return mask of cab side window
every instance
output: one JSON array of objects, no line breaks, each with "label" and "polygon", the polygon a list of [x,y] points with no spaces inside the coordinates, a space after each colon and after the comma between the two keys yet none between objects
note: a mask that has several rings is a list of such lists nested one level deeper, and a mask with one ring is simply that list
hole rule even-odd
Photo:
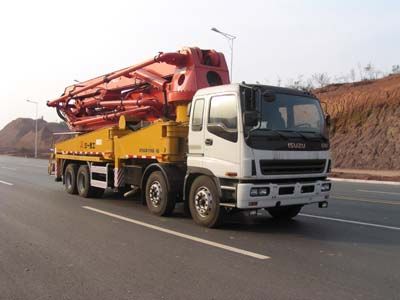
[{"label": "cab side window", "polygon": [[220,96],[215,96],[211,98],[208,119],[208,123],[207,128],[209,132],[232,142],[237,142],[238,137],[237,124],[237,97],[234,95],[222,95]]},{"label": "cab side window", "polygon": [[192,124],[191,129],[192,127],[192,131],[200,131],[202,130],[203,118],[204,103],[204,99],[197,99],[195,102],[193,107]]}]

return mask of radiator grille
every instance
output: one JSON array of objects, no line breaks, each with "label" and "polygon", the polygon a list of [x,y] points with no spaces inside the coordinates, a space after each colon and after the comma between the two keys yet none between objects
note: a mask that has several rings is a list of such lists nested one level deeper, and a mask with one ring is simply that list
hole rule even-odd
[{"label": "radiator grille", "polygon": [[325,168],[326,160],[260,160],[260,167],[262,175],[273,175],[296,174],[304,174],[319,173],[323,173]]}]

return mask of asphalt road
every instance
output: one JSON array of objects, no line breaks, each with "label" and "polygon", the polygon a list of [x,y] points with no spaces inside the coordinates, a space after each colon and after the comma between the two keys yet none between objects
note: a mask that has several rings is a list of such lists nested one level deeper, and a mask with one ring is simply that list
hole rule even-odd
[{"label": "asphalt road", "polygon": [[47,175],[47,161],[0,156],[0,299],[224,299],[400,299],[400,186],[345,183],[335,183],[329,209],[320,209],[315,206],[305,207],[300,215],[289,223],[278,223],[265,214],[256,216],[240,215],[230,218],[222,229],[212,230],[197,226],[189,219],[184,217],[179,206],[172,218],[160,218],[150,215],[145,207],[136,201],[106,195],[103,199],[84,199],[64,193],[62,185]]}]

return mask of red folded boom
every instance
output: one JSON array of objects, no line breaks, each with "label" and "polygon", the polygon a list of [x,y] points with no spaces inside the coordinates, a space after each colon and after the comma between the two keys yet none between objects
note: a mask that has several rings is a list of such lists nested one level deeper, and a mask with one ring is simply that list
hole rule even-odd
[{"label": "red folded boom", "polygon": [[65,120],[71,129],[77,131],[89,131],[106,126],[116,124],[119,117],[123,115],[132,122],[143,120],[151,121],[161,117],[175,119],[175,109],[177,105],[184,105],[191,101],[196,91],[201,88],[229,83],[229,74],[223,54],[212,50],[202,50],[198,48],[184,48],[178,52],[168,53],[161,53],[153,58],[142,63],[67,87],[61,97],[48,102],[48,106],[55,107],[60,117]]}]

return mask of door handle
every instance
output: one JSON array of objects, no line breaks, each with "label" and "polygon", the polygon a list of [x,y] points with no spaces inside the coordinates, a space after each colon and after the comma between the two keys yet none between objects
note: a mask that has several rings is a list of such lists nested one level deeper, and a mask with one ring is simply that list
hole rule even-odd
[{"label": "door handle", "polygon": [[213,144],[213,140],[208,138],[208,139],[205,140],[205,145],[211,146]]}]

